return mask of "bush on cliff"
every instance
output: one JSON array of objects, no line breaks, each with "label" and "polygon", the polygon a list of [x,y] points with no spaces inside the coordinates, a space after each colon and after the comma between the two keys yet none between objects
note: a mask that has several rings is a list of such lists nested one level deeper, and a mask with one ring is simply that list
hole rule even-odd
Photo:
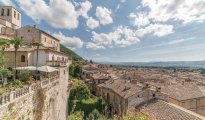
[{"label": "bush on cliff", "polygon": [[68,118],[70,120],[84,120],[84,113],[80,111],[76,111],[78,112],[75,112],[71,114],[70,115]]},{"label": "bush on cliff", "polygon": [[70,91],[70,94],[69,99],[72,100],[81,100],[90,98],[90,91],[88,87],[83,81],[77,80],[73,80],[72,83],[72,87]]},{"label": "bush on cliff", "polygon": [[69,67],[69,75],[73,78],[81,78],[82,70],[82,64],[79,62],[73,62]]}]

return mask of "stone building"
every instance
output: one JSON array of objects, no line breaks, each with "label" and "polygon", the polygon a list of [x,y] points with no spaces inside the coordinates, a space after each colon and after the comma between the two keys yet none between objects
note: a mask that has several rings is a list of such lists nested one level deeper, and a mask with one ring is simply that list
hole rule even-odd
[{"label": "stone building", "polygon": [[10,39],[16,35],[16,30],[21,27],[21,13],[13,7],[11,6],[0,6],[0,38]]},{"label": "stone building", "polygon": [[91,79],[88,81],[87,82],[90,88],[92,93],[95,95],[96,95],[97,85],[98,85],[107,81],[111,78],[110,77],[108,73],[104,73],[101,71],[98,72],[98,73],[91,75]]},{"label": "stone building", "polygon": [[[53,50],[48,48],[42,47],[39,50],[38,62],[38,66],[49,65],[47,66],[59,67],[68,66],[69,61],[68,56],[67,56],[63,53],[56,51]],[[37,52],[36,48],[26,46],[28,47],[22,47],[18,49],[17,56],[16,56],[17,58],[16,63],[17,67],[31,66],[35,66],[36,64],[36,58]],[[6,66],[9,67],[13,67],[14,65],[14,57],[15,51],[14,53],[14,48],[9,48],[5,50]]]},{"label": "stone building", "polygon": [[91,79],[91,75],[92,75],[98,72],[98,70],[99,70],[95,64],[87,64],[89,65],[84,65],[82,71],[82,76],[81,76],[83,80],[85,80],[86,81]]},{"label": "stone building", "polygon": [[30,44],[34,42],[38,42],[42,43],[44,47],[49,48],[56,51],[60,51],[60,40],[51,35],[44,31],[38,28],[34,25],[35,26],[31,26],[27,25],[27,26],[22,27],[17,30],[17,37],[22,38],[24,41],[26,45],[32,45]]},{"label": "stone building", "polygon": [[181,107],[174,104],[170,103],[160,100],[155,99],[151,101],[150,101],[146,104],[141,105],[136,107],[136,111],[142,113],[148,113],[151,118],[149,119],[158,120],[204,120],[205,118],[205,117],[204,117],[193,112],[185,109]]},{"label": "stone building", "polygon": [[[33,42],[39,42],[44,45],[39,48],[38,67],[42,66],[46,68],[49,66],[53,66],[55,70],[57,70],[56,74],[46,77],[42,77],[41,81],[34,81],[31,85],[20,88],[6,92],[0,95],[0,119],[10,119],[15,120],[19,119],[38,120],[67,120],[67,105],[68,101],[67,100],[69,93],[68,94],[70,87],[68,69],[70,62],[69,58],[64,53],[60,52],[60,40],[37,28],[32,26],[26,26],[21,28],[21,15],[15,8],[8,6],[0,6],[0,38],[8,39],[12,39],[15,37],[21,37],[27,45],[20,46],[16,53],[17,63],[17,67],[22,67],[31,66],[31,67],[36,65],[37,51],[35,47],[30,44]],[[6,63],[5,67],[14,67],[14,50],[13,46],[11,46],[5,50]],[[44,73],[48,73],[48,71],[44,70]],[[39,74],[42,76],[44,74]]]},{"label": "stone building", "polygon": [[97,86],[97,94],[98,96],[102,96],[105,99],[109,106],[108,110],[112,116],[114,114],[121,116],[127,115],[126,114],[129,109],[135,109],[135,106],[145,103],[154,98],[155,98],[155,94],[154,96],[155,91],[153,91],[149,90],[147,85],[142,85],[134,84],[129,81],[124,80],[120,79],[116,79],[114,80],[110,80],[103,83]]},{"label": "stone building", "polygon": [[188,110],[192,111],[201,115],[205,116],[205,88],[204,86],[200,86],[192,84],[193,85],[186,84],[188,85],[171,85],[163,87],[162,86],[161,93],[162,93],[166,94],[168,97],[166,101],[182,107]]}]

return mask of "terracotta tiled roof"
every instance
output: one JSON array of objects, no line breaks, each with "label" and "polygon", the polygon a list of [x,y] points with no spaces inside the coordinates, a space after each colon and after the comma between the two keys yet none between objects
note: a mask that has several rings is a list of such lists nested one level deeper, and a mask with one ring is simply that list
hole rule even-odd
[{"label": "terracotta tiled roof", "polygon": [[169,97],[179,100],[183,100],[190,99],[194,98],[205,97],[205,95],[202,90],[203,89],[200,89],[197,85],[191,84],[193,85],[171,85],[163,87],[161,88],[163,89],[161,89],[163,93],[167,94]]},{"label": "terracotta tiled roof", "polygon": [[103,83],[98,86],[110,89],[114,92],[121,96],[121,97],[126,98],[127,98],[141,91],[142,90],[142,86],[139,86],[135,84],[129,82],[125,80],[117,79],[113,80],[109,80],[104,83]]},{"label": "terracotta tiled roof", "polygon": [[150,115],[151,113],[151,115],[153,119],[162,120],[203,120],[205,119],[204,117],[193,112],[185,109],[183,108],[170,103],[165,102],[160,100],[155,100],[150,102],[146,105],[142,106],[139,108],[137,108],[144,112],[148,112]]},{"label": "terracotta tiled roof", "polygon": [[100,72],[97,73],[92,75],[92,78],[95,80],[99,79],[97,80],[102,79],[109,79],[109,76],[107,74],[99,73]]}]

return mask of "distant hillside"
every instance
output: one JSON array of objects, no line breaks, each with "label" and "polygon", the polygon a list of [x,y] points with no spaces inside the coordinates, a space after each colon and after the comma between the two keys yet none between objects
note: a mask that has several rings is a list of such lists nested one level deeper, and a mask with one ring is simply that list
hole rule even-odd
[{"label": "distant hillside", "polygon": [[69,57],[74,59],[75,60],[82,60],[84,59],[77,54],[68,48],[64,47],[66,46],[60,45],[60,51],[68,55]]},{"label": "distant hillside", "polygon": [[171,62],[173,61],[169,61],[165,62],[102,62],[105,64],[119,65],[126,66],[137,66],[152,67],[188,67],[201,68],[205,68],[205,61],[179,61]]}]

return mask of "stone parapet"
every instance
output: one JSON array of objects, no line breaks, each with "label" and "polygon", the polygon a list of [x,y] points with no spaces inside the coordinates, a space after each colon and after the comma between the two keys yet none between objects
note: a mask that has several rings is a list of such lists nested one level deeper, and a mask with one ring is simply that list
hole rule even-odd
[{"label": "stone parapet", "polygon": [[22,97],[37,90],[41,88],[43,88],[47,87],[48,84],[51,84],[59,79],[59,76],[56,76],[46,79],[43,80],[33,84],[29,86],[25,86],[22,88],[16,89],[12,91],[5,93],[1,95],[0,96],[0,107],[1,107],[10,103],[14,101],[18,98]]}]

